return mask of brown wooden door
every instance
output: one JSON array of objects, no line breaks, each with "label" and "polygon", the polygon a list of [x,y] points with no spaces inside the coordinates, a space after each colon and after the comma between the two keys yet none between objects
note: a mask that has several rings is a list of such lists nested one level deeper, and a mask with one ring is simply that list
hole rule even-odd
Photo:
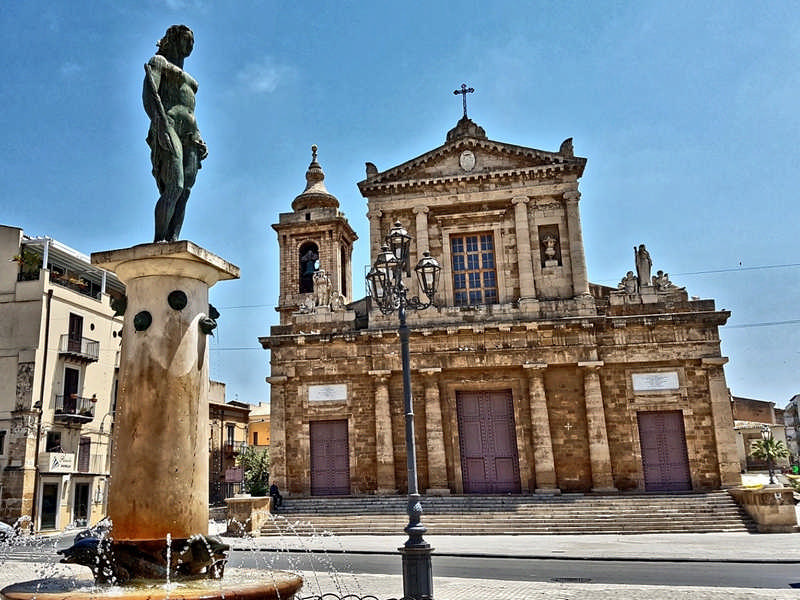
[{"label": "brown wooden door", "polygon": [[81,353],[81,348],[83,318],[82,316],[70,313],[69,317],[68,336],[68,350],[71,352]]},{"label": "brown wooden door", "polygon": [[334,421],[310,421],[311,475],[311,495],[350,495],[348,434],[347,420],[338,420]]},{"label": "brown wooden door", "polygon": [[511,390],[487,392],[457,392],[457,403],[463,484],[465,493],[520,493],[519,462],[514,421],[513,404]]},{"label": "brown wooden door", "polygon": [[691,490],[691,476],[689,466],[682,412],[678,411],[638,412],[638,422],[646,491],[682,491]]}]

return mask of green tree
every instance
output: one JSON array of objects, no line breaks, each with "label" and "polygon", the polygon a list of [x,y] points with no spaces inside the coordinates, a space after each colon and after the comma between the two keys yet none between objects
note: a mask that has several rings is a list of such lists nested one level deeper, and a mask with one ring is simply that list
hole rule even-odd
[{"label": "green tree", "polygon": [[770,479],[769,483],[774,483],[774,466],[777,459],[788,458],[789,452],[782,440],[776,440],[770,436],[770,438],[754,440],[751,444],[751,456],[759,460],[763,460],[767,462]]},{"label": "green tree", "polygon": [[238,464],[243,470],[243,483],[244,491],[254,496],[266,496],[268,491],[269,473],[269,469],[270,463],[269,458],[268,449],[259,449],[253,446],[247,446],[241,453],[238,458]]}]

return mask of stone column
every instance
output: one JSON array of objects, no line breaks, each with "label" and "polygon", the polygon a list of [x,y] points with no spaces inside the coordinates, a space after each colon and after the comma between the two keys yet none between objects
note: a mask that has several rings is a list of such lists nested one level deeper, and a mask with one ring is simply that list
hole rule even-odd
[{"label": "stone column", "polygon": [[113,522],[113,536],[116,541],[164,540],[169,533],[175,540],[208,533],[208,470],[209,466],[208,351],[207,334],[201,330],[209,311],[208,290],[219,280],[237,278],[240,269],[188,241],[145,244],[130,248],[92,254],[92,264],[114,272],[126,284],[127,308],[124,317],[118,400],[113,438],[113,456],[107,513]]},{"label": "stone column", "polygon": [[728,357],[710,357],[701,359],[702,365],[706,367],[709,384],[709,389],[721,486],[726,487],[741,485],[740,466],[737,454],[735,432],[733,426],[733,420],[731,402],[722,366],[728,362]]},{"label": "stone column", "polygon": [[563,193],[566,204],[567,227],[570,245],[570,258],[572,270],[573,292],[575,296],[588,295],[589,291],[586,264],[583,244],[581,223],[578,203],[580,196],[578,190]]},{"label": "stone column", "polygon": [[418,260],[421,258],[422,252],[430,250],[429,243],[427,214],[429,213],[429,207],[425,205],[418,205],[413,208],[413,212],[416,217],[416,240],[418,252]]},{"label": "stone column", "polygon": [[374,258],[380,250],[384,237],[387,232],[382,232],[381,227],[381,219],[383,212],[379,209],[372,209],[368,211],[367,215],[370,225],[370,261]]},{"label": "stone column", "polygon": [[519,302],[520,308],[527,312],[537,307],[536,293],[532,260],[531,239],[527,210],[529,198],[522,196],[511,199],[515,209],[515,228],[517,244],[517,258],[520,287],[520,297]]},{"label": "stone column", "polygon": [[391,370],[372,370],[367,373],[375,379],[375,424],[376,438],[377,494],[386,495],[396,494],[397,490],[395,478],[394,455],[391,414],[389,396],[388,379],[391,374]]},{"label": "stone column", "polygon": [[584,368],[584,388],[590,460],[592,475],[592,491],[601,492],[613,492],[617,491],[614,485],[604,410],[603,400],[599,377],[599,368],[603,366],[603,361],[578,362],[578,366]]},{"label": "stone column", "polygon": [[283,494],[288,494],[286,455],[286,383],[289,377],[283,376],[272,376],[265,379],[270,385],[270,440],[269,452],[270,462],[270,482],[276,484]]},{"label": "stone column", "polygon": [[426,491],[426,495],[449,495],[450,491],[448,486],[445,449],[441,403],[437,377],[442,372],[442,368],[424,368],[419,370],[424,378],[426,426],[425,438],[427,446],[429,487]]},{"label": "stone column", "polygon": [[549,418],[544,381],[544,371],[548,365],[541,363],[527,363],[522,366],[527,371],[533,439],[534,463],[536,482],[535,493],[550,494],[560,494],[557,482]]}]

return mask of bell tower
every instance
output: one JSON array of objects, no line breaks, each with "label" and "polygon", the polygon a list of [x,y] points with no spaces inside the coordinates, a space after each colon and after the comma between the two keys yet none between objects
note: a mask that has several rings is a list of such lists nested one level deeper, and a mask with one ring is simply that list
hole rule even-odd
[{"label": "bell tower", "polygon": [[277,307],[282,325],[291,323],[293,313],[298,311],[314,295],[314,277],[324,270],[330,283],[330,297],[343,296],[344,303],[352,302],[352,268],[351,261],[353,244],[358,237],[339,208],[339,200],[327,190],[324,183],[325,174],[317,160],[317,146],[313,144],[311,162],[306,173],[306,188],[292,203],[292,212],[279,214],[279,223],[271,225],[277,234],[280,251],[280,293]]}]

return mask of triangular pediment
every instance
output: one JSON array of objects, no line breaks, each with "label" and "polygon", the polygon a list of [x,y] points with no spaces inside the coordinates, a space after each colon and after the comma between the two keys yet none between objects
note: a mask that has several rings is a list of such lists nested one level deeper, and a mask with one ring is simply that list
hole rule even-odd
[{"label": "triangular pediment", "polygon": [[547,151],[485,139],[464,137],[447,142],[441,146],[395,167],[380,172],[371,163],[367,163],[367,178],[357,184],[363,195],[396,187],[421,186],[451,181],[500,178],[533,175],[546,176],[568,171],[577,171],[578,178],[582,173],[587,159],[573,156],[571,140],[565,140],[558,152]]}]

